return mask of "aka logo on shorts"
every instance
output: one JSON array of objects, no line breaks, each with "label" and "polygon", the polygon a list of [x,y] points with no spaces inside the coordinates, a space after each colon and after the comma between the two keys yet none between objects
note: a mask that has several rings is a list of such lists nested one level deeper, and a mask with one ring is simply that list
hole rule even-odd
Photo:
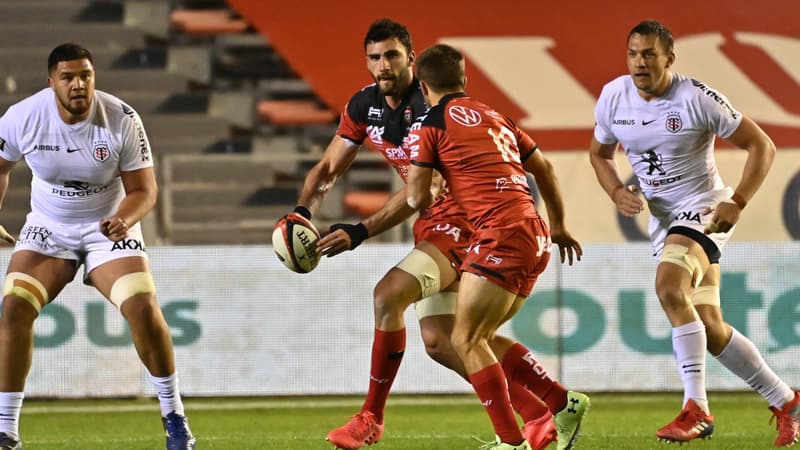
[{"label": "aka logo on shorts", "polygon": [[130,238],[126,238],[115,242],[111,250],[111,251],[122,250],[135,250],[146,251],[145,247],[143,242],[139,240]]}]

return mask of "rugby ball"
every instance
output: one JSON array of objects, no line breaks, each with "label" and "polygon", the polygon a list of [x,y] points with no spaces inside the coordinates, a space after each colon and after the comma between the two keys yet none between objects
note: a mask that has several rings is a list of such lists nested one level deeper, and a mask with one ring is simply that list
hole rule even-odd
[{"label": "rugby ball", "polygon": [[279,260],[289,269],[297,273],[307,273],[311,271],[318,265],[321,256],[316,248],[317,242],[320,238],[320,234],[313,224],[307,218],[295,213],[290,213],[277,221],[272,236],[272,242],[273,248]]}]

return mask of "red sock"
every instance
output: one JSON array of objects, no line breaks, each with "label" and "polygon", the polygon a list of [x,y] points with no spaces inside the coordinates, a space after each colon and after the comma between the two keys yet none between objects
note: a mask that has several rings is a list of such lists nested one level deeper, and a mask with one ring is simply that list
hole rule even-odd
[{"label": "red sock", "polygon": [[496,363],[469,375],[470,382],[489,415],[496,433],[500,438],[502,442],[516,445],[525,440],[522,436],[511,405],[505,375],[500,364]]},{"label": "red sock", "polygon": [[567,389],[551,378],[543,366],[536,361],[529,350],[517,341],[508,350],[502,360],[502,366],[509,379],[524,386],[547,404],[551,412],[555,414],[563,410],[567,403]]},{"label": "red sock", "polygon": [[371,359],[370,381],[368,392],[362,410],[372,412],[376,417],[378,423],[383,423],[383,415],[385,406],[391,387],[400,367],[406,344],[406,330],[404,328],[399,330],[386,332],[375,328]]},{"label": "red sock", "polygon": [[537,419],[549,412],[548,405],[541,400],[530,391],[523,386],[517,383],[509,381],[508,385],[511,403],[514,409],[522,418],[526,423],[532,420]]}]

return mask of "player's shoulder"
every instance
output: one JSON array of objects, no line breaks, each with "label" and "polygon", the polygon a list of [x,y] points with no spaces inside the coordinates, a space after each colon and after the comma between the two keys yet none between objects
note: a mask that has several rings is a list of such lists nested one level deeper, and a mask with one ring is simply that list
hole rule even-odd
[{"label": "player's shoulder", "polygon": [[624,95],[634,86],[630,76],[631,75],[621,75],[608,82],[603,86],[601,96],[617,96]]},{"label": "player's shoulder", "polygon": [[55,102],[53,90],[49,88],[44,88],[39,91],[13,104],[8,108],[7,113],[28,113],[39,110],[44,110],[44,106],[49,106],[49,102]]},{"label": "player's shoulder", "polygon": [[104,91],[96,90],[95,95],[98,107],[103,110],[108,119],[116,123],[123,123],[132,120],[140,120],[138,114],[135,109],[122,99],[114,95]]},{"label": "player's shoulder", "polygon": [[672,94],[674,100],[681,101],[690,104],[698,105],[702,107],[710,107],[714,108],[721,107],[727,110],[732,109],[728,100],[723,94],[706,83],[697,79],[680,74],[674,74]]},{"label": "player's shoulder", "polygon": [[347,105],[347,110],[353,115],[359,116],[368,113],[371,108],[376,108],[380,110],[382,98],[379,88],[376,83],[372,83],[363,87],[352,95]]},{"label": "player's shoulder", "polygon": [[719,91],[702,81],[685,75],[676,73],[673,77],[673,82],[675,95],[680,96],[694,98],[713,97],[721,97],[722,95]]}]

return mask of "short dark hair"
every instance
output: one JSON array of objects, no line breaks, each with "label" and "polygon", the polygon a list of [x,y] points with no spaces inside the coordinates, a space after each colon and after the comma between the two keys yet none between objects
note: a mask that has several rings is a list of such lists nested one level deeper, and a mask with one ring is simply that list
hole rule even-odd
[{"label": "short dark hair", "polygon": [[628,34],[628,42],[633,34],[646,35],[656,35],[661,43],[664,51],[667,53],[672,53],[674,43],[672,34],[669,29],[662,24],[654,20],[645,20],[636,25]]},{"label": "short dark hair", "polygon": [[416,65],[417,77],[432,89],[437,92],[445,92],[462,91],[465,86],[465,78],[464,59],[462,54],[457,50],[449,45],[441,44],[437,44],[425,50],[416,60]]},{"label": "short dark hair", "polygon": [[93,64],[92,56],[88,49],[79,44],[73,43],[64,43],[54,48],[51,52],[48,58],[48,74],[57,66],[59,62],[76,60],[81,59],[87,59]]},{"label": "short dark hair", "polygon": [[378,42],[393,38],[397,38],[410,54],[412,50],[412,42],[410,34],[404,25],[387,18],[383,18],[373,22],[368,30],[364,39],[364,48],[366,49],[367,45],[372,42]]}]

